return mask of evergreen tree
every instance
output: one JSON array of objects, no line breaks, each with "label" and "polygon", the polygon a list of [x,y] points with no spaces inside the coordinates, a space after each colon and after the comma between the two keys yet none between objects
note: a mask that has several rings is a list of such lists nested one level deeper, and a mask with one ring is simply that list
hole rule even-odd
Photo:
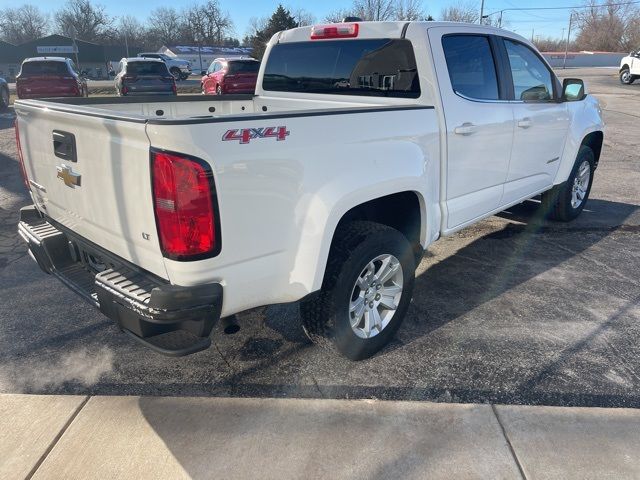
[{"label": "evergreen tree", "polygon": [[260,60],[265,52],[266,44],[274,34],[280,31],[297,27],[298,25],[288,9],[286,9],[280,4],[267,22],[265,27],[254,34],[250,39],[250,43],[253,48],[252,56]]}]

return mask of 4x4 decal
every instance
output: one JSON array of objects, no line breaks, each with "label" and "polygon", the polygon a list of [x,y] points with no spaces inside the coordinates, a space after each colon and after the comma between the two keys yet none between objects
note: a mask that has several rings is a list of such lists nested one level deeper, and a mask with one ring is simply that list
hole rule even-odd
[{"label": "4x4 decal", "polygon": [[280,126],[278,127],[246,128],[247,129],[231,129],[226,132],[225,133],[222,138],[223,141],[233,141],[237,140],[241,144],[248,144],[252,139],[271,138],[276,138],[277,141],[284,141],[290,133],[285,126]]}]

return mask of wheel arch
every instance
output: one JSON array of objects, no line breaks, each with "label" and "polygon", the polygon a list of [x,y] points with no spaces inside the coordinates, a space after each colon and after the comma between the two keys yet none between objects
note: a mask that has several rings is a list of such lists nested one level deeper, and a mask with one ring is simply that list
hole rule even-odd
[{"label": "wheel arch", "polygon": [[626,70],[624,69],[630,70],[630,66],[627,64],[625,64],[620,67],[619,72],[620,73],[624,70]]},{"label": "wheel arch", "polygon": [[328,257],[335,240],[338,228],[346,222],[361,220],[373,221],[396,229],[405,235],[414,249],[416,255],[421,252],[426,243],[427,223],[427,211],[425,199],[419,191],[410,189],[377,196],[372,198],[364,199],[335,217],[339,218],[332,227],[330,233],[330,241],[325,243],[329,244],[323,249],[317,265],[317,269],[313,286],[313,290],[319,289],[324,278]]},{"label": "wheel arch", "polygon": [[600,156],[602,150],[604,134],[602,130],[596,130],[586,135],[581,142],[580,146],[587,146],[592,149],[594,153],[595,161],[595,167],[597,167],[599,162]]}]

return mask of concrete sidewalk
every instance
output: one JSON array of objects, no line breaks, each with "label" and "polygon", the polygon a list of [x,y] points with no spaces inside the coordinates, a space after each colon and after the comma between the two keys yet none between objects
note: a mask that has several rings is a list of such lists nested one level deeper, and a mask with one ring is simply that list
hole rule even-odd
[{"label": "concrete sidewalk", "polygon": [[507,406],[374,401],[214,398],[111,397],[0,395],[0,479],[180,479],[313,478],[540,479],[640,479],[640,410],[616,409]]}]

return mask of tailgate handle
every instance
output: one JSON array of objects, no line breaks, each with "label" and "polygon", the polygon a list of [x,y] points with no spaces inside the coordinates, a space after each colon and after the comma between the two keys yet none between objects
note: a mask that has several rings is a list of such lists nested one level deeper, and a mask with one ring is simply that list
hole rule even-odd
[{"label": "tailgate handle", "polygon": [[52,131],[54,153],[56,157],[73,162],[77,162],[76,146],[75,137],[72,133],[56,130]]}]

